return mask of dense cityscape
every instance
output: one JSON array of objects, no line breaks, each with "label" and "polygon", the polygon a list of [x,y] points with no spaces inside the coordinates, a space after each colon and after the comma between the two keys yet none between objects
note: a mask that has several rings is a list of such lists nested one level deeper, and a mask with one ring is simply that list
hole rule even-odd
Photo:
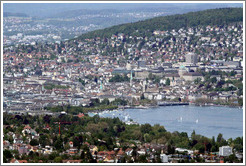
[{"label": "dense cityscape", "polygon": [[[178,105],[213,106],[226,106],[243,108],[243,22],[236,19],[219,25],[197,25],[178,28],[161,29],[157,27],[152,31],[146,29],[147,33],[136,30],[127,33],[119,28],[117,33],[113,33],[106,36],[80,37],[65,41],[47,43],[37,42],[30,42],[4,47],[3,62],[3,105],[4,109],[3,136],[4,162],[17,163],[37,162],[60,163],[103,162],[113,163],[138,162],[162,162],[166,163],[185,162],[243,162],[243,137],[232,138],[225,140],[222,134],[211,138],[199,135],[194,130],[190,137],[186,132],[167,132],[165,126],[145,124],[140,124],[129,118],[122,122],[119,118],[100,118],[99,114],[106,111],[122,111],[129,108],[148,108],[161,106]],[[10,38],[14,40],[25,40],[20,32],[18,35]],[[231,10],[241,16],[242,10],[236,8]],[[221,9],[216,9],[210,12],[220,11],[227,13]],[[55,40],[57,36],[49,36]],[[92,112],[96,116],[89,116]],[[101,33],[107,34],[103,29]],[[3,42],[10,42],[9,39]]]},{"label": "dense cityscape", "polygon": [[[31,17],[27,15],[13,14],[6,12],[3,20],[4,36],[4,45],[30,44],[35,44],[35,42],[42,43],[47,43],[53,42],[60,43],[60,41],[65,41],[71,38],[73,38],[82,34],[93,30],[100,29],[117,24],[124,23],[128,21],[136,21],[148,18],[159,16],[166,14],[166,13],[159,11],[149,11],[144,12],[136,11],[131,11],[125,12],[119,11],[116,13],[110,11],[106,11],[97,11],[97,13],[93,13],[90,11],[85,11],[81,13],[78,11],[72,11],[72,14],[68,13],[68,15],[61,13],[50,18],[41,18]],[[71,15],[75,13],[78,13],[78,15]],[[91,12],[87,14],[86,12]]]}]

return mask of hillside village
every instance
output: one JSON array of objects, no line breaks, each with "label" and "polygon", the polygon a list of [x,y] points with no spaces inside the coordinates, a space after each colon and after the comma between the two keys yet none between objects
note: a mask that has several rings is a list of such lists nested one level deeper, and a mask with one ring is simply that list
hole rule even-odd
[{"label": "hillside village", "polygon": [[[203,100],[209,103],[210,100],[218,100],[218,102],[229,101],[237,106],[238,99],[242,98],[242,86],[243,70],[242,65],[243,56],[242,23],[237,23],[223,27],[213,27],[181,29],[177,31],[166,32],[157,30],[153,32],[153,36],[149,39],[139,36],[128,36],[124,34],[112,35],[111,39],[88,39],[84,41],[78,41],[76,40],[64,43],[47,45],[45,50],[43,45],[22,45],[17,48],[13,47],[4,49],[4,99],[6,110],[12,111],[41,110],[46,106],[62,104],[79,105],[89,105],[92,98],[97,98],[101,100],[107,98],[112,101],[118,98],[129,101],[134,105],[140,105],[141,95],[146,99],[159,101],[168,100],[175,100],[192,102]],[[116,75],[127,76],[126,81],[119,80],[115,82],[109,82]],[[52,89],[46,85],[54,85]],[[169,40],[165,40],[168,36]]]},{"label": "hillside village", "polygon": [[[89,117],[85,114],[76,115],[71,117],[66,115],[52,116],[47,115],[43,116],[17,115],[5,114],[4,124],[3,128],[4,132],[3,136],[4,162],[15,163],[80,163],[85,162],[96,163],[130,163],[134,162],[147,163],[177,163],[188,162],[195,163],[199,162],[214,163],[242,162],[243,138],[239,137],[235,139],[231,139],[225,140],[220,133],[215,141],[214,136],[212,139],[196,134],[194,131],[189,138],[186,132],[175,132],[171,133],[165,130],[164,126],[156,125],[152,127],[148,124],[140,125],[127,125],[118,119],[102,118],[99,120],[97,116]],[[61,121],[68,120],[72,120],[69,125],[63,124],[60,128],[58,122],[60,118]],[[63,131],[58,134],[58,128]],[[15,122],[16,125],[12,125],[11,122]],[[95,123],[96,118],[99,121]]]},{"label": "hillside village", "polygon": [[133,122],[127,124],[116,118],[101,118],[97,116],[89,117],[88,112],[129,108],[142,108],[155,107],[162,103],[194,104],[202,106],[211,105],[225,105],[235,107],[243,107],[243,22],[230,22],[222,25],[211,25],[190,27],[168,30],[156,28],[150,35],[141,35],[137,30],[129,34],[125,34],[120,31],[107,37],[103,38],[96,36],[92,38],[76,38],[63,42],[47,43],[43,44],[35,42],[13,46],[4,46],[3,59],[3,91],[4,133],[3,138],[4,162],[17,163],[37,162],[60,163],[102,162],[112,163],[117,162],[162,162],[166,163],[189,162],[242,162],[243,137],[225,140],[220,133],[216,140],[199,135],[194,132],[189,136],[184,132],[167,132],[163,126],[146,124],[140,125]]}]

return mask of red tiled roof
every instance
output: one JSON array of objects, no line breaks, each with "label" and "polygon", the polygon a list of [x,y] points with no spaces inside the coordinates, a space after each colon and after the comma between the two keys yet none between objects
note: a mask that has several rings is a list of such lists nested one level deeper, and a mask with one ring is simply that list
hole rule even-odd
[{"label": "red tiled roof", "polygon": [[30,129],[32,128],[28,125],[27,125],[23,128],[26,129]]},{"label": "red tiled roof", "polygon": [[84,114],[83,113],[79,113],[77,116],[80,118],[84,117]]},{"label": "red tiled roof", "polygon": [[117,154],[118,155],[123,155],[124,153],[124,152],[121,147],[119,151]]},{"label": "red tiled roof", "polygon": [[17,161],[20,163],[27,163],[27,160],[19,160],[13,159],[9,162],[11,163],[15,163]]},{"label": "red tiled roof", "polygon": [[79,163],[83,160],[62,160],[63,163]]},{"label": "red tiled roof", "polygon": [[18,160],[19,163],[27,163],[27,160]]}]

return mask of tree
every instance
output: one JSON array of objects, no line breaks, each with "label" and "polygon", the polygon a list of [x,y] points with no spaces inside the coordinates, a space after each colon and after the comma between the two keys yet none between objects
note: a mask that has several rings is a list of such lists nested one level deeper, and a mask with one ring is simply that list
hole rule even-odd
[{"label": "tree", "polygon": [[98,83],[96,82],[98,82],[98,78],[96,76],[94,79],[94,82]]},{"label": "tree", "polygon": [[152,130],[152,128],[150,124],[146,123],[146,124],[141,125],[140,129],[143,134],[148,133]]},{"label": "tree", "polygon": [[193,147],[198,150],[199,150],[199,153],[204,153],[205,152],[205,148],[204,144],[198,143]]},{"label": "tree", "polygon": [[38,140],[34,139],[33,138],[30,142],[30,145],[33,146],[39,145],[39,144]]},{"label": "tree", "polygon": [[127,105],[127,101],[120,98],[115,99],[112,103],[112,104],[117,105]]},{"label": "tree", "polygon": [[175,149],[172,145],[168,144],[168,149],[167,147],[168,154],[174,154],[175,153]]},{"label": "tree", "polygon": [[143,93],[140,98],[142,100],[146,99],[145,98]]},{"label": "tree", "polygon": [[146,157],[148,156],[145,155],[140,155],[139,158],[139,162],[142,163],[147,163],[148,162]]},{"label": "tree", "polygon": [[83,141],[83,140],[82,136],[75,136],[73,139],[73,143],[76,148],[77,146],[79,150],[81,145],[82,145]]},{"label": "tree", "polygon": [[238,98],[238,102],[239,106],[243,106],[243,99],[242,98]]},{"label": "tree", "polygon": [[60,157],[56,157],[54,160],[55,163],[62,163],[62,158]]},{"label": "tree", "polygon": [[191,137],[193,140],[196,134],[194,129],[193,132],[191,133]]},{"label": "tree", "polygon": [[168,77],[166,80],[166,85],[169,86],[170,84],[170,79]]},{"label": "tree", "polygon": [[196,84],[199,84],[201,82],[201,78],[198,78],[194,80],[195,85]]},{"label": "tree", "polygon": [[220,132],[217,137],[217,142],[220,143],[222,141],[223,137],[223,136]]},{"label": "tree", "polygon": [[106,97],[101,103],[101,104],[105,105],[109,105],[110,102],[109,101]]},{"label": "tree", "polygon": [[144,135],[144,141],[146,142],[150,142],[151,140],[150,134],[146,133]]},{"label": "tree", "polygon": [[215,77],[211,78],[211,82],[214,83],[218,82],[217,81],[217,79],[218,78]]},{"label": "tree", "polygon": [[215,143],[215,137],[213,135],[211,142],[211,143],[214,147]]},{"label": "tree", "polygon": [[227,160],[229,163],[232,163],[236,161],[237,160],[237,156],[236,158],[235,154],[231,154],[231,155],[227,157],[224,159],[226,163]]},{"label": "tree", "polygon": [[48,156],[49,161],[50,160],[54,160],[57,156],[58,158],[59,154],[55,152],[54,152],[52,153]]},{"label": "tree", "polygon": [[8,150],[4,150],[3,153],[4,157],[7,159],[12,158],[13,157],[12,153]]},{"label": "tree", "polygon": [[62,149],[63,147],[62,139],[59,137],[54,143],[54,147],[58,150]]}]

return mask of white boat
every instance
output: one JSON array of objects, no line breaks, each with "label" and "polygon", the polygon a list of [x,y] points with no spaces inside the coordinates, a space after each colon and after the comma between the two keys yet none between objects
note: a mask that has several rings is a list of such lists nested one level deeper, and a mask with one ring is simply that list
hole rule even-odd
[{"label": "white boat", "polygon": [[178,122],[182,122],[182,117],[179,117]]},{"label": "white boat", "polygon": [[198,123],[198,119],[194,122]]}]

